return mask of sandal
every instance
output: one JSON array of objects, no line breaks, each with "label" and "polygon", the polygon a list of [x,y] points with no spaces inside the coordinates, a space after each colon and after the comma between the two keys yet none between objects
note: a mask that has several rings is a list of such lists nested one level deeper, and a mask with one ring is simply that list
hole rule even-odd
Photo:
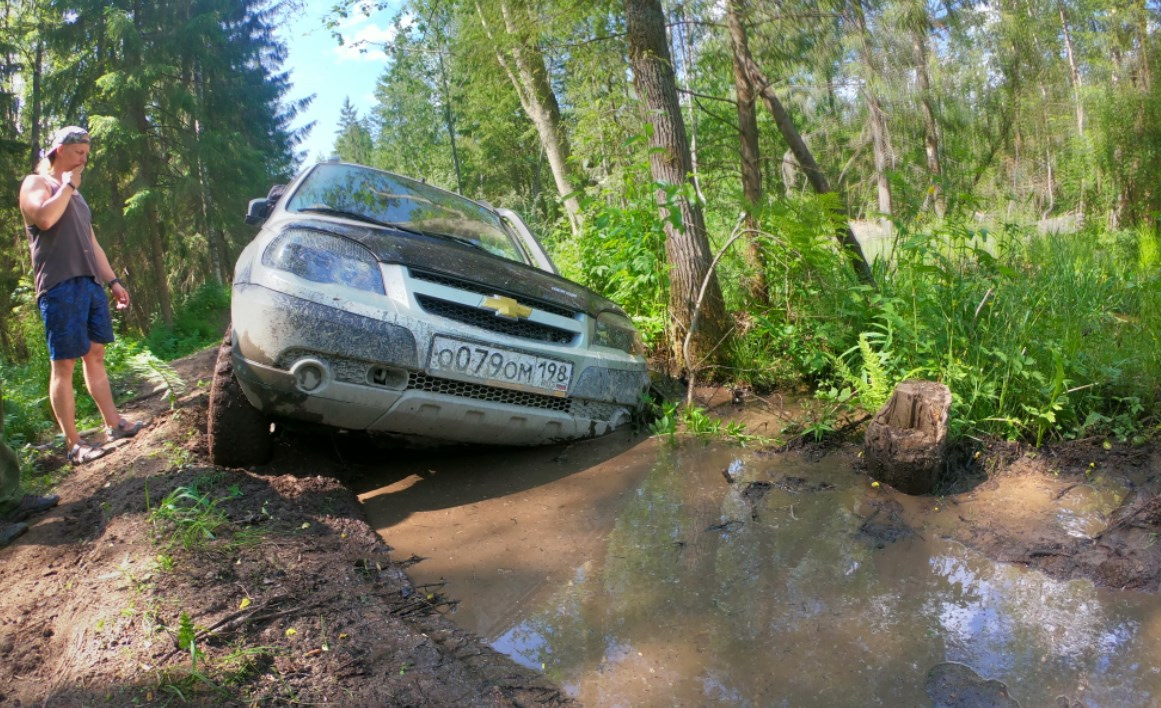
[{"label": "sandal", "polygon": [[106,454],[107,450],[101,447],[83,443],[74,444],[67,454],[67,458],[70,464],[75,466],[89,462],[98,459]]},{"label": "sandal", "polygon": [[105,431],[109,441],[134,437],[144,426],[143,421],[129,422],[123,418],[120,419],[115,427],[107,427]]}]

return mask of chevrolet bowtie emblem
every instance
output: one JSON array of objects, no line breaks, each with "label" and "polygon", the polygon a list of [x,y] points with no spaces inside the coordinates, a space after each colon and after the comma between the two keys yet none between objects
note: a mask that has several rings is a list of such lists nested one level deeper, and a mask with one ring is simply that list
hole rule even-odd
[{"label": "chevrolet bowtie emblem", "polygon": [[522,305],[513,298],[501,296],[491,296],[484,299],[481,304],[481,307],[494,310],[497,316],[514,320],[530,318],[533,309]]}]

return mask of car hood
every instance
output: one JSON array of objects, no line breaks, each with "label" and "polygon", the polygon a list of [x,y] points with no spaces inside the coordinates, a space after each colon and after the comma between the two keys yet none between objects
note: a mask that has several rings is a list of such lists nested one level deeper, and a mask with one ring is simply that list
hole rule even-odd
[{"label": "car hood", "polygon": [[577,283],[534,267],[489,254],[473,247],[459,244],[450,239],[409,233],[386,228],[364,227],[312,219],[298,219],[285,224],[285,228],[304,228],[334,233],[358,242],[370,250],[380,262],[403,265],[411,268],[452,277],[473,284],[490,293],[541,300],[572,310],[583,311],[593,316],[605,311],[624,312],[614,302]]}]

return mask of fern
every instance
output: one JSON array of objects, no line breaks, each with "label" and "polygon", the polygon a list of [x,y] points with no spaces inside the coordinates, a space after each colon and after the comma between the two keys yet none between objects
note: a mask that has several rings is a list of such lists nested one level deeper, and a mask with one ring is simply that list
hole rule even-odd
[{"label": "fern", "polygon": [[858,346],[863,362],[863,376],[859,378],[860,383],[859,394],[865,407],[870,410],[876,410],[884,404],[890,395],[893,386],[883,362],[887,355],[883,352],[876,352],[872,347],[866,333],[860,333]]},{"label": "fern", "polygon": [[[891,394],[894,384],[886,365],[888,353],[876,351],[869,340],[876,334],[860,333],[857,346],[849,349],[841,355],[832,358],[835,375],[842,383],[854,392],[861,406],[868,411],[878,410],[887,400]],[[846,357],[854,358],[856,350],[860,356],[861,362],[857,369],[847,362]]]},{"label": "fern", "polygon": [[148,350],[144,350],[128,357],[125,364],[132,373],[143,378],[151,384],[162,388],[171,407],[175,406],[177,397],[185,391],[186,384],[169,363],[163,361]]}]

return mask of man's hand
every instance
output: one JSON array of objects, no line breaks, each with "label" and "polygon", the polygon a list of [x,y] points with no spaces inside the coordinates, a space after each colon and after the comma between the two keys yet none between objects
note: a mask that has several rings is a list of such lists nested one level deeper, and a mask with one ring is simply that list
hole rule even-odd
[{"label": "man's hand", "polygon": [[128,293],[124,286],[119,282],[112,284],[111,292],[116,302],[116,309],[120,310],[125,309],[130,305],[130,298]]},{"label": "man's hand", "polygon": [[84,166],[82,165],[70,171],[63,172],[61,176],[62,180],[62,187],[66,184],[70,183],[77,189],[79,189],[81,185]]}]

